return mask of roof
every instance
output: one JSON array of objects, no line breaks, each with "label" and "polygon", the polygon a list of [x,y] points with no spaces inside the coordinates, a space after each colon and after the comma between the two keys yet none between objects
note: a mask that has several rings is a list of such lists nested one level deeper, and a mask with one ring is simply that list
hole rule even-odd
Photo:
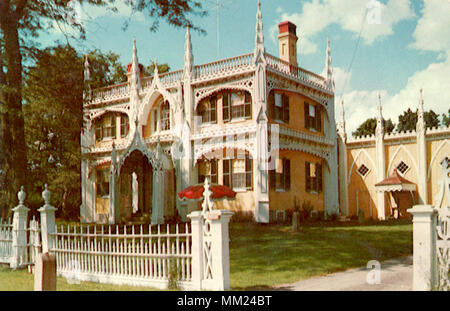
[{"label": "roof", "polygon": [[374,185],[377,189],[377,191],[415,191],[416,189],[416,185],[412,182],[406,179],[401,176],[400,175],[396,169],[394,169],[394,171],[392,175],[380,182]]}]

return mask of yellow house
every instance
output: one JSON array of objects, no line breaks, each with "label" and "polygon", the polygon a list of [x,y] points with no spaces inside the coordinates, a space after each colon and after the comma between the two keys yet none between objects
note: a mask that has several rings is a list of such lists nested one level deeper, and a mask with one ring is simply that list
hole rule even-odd
[{"label": "yellow house", "polygon": [[[265,51],[260,4],[258,4],[254,52],[195,66],[189,26],[187,29],[184,50],[184,68],[176,71],[144,77],[138,61],[136,42],[133,43],[133,57],[128,69],[128,82],[86,92],[84,106],[86,124],[82,134],[82,196],[81,217],[84,222],[118,222],[149,217],[153,223],[161,223],[176,214],[184,218],[198,204],[182,202],[175,196],[181,189],[209,178],[212,182],[229,186],[238,193],[235,200],[218,202],[217,207],[251,213],[256,221],[266,223],[273,220],[276,214],[294,208],[294,197],[300,204],[309,200],[316,210],[328,215],[338,214],[338,190],[337,139],[334,112],[334,88],[329,41],[326,56],[327,75],[323,77],[298,66],[296,46],[297,39],[296,26],[288,21],[279,24],[280,55],[276,58]],[[85,79],[90,82],[89,61],[85,61]]]}]

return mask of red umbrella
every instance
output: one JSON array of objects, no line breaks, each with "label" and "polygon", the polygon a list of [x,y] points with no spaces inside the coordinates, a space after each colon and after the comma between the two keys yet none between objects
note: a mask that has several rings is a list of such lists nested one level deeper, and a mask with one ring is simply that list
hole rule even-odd
[{"label": "red umbrella", "polygon": [[[203,198],[204,184],[198,184],[190,186],[179,192],[178,196],[180,200],[199,200]],[[235,199],[236,194],[233,190],[226,186],[217,184],[211,184],[209,189],[212,193],[211,195],[211,199],[216,200],[224,199],[226,198],[231,199]]]}]

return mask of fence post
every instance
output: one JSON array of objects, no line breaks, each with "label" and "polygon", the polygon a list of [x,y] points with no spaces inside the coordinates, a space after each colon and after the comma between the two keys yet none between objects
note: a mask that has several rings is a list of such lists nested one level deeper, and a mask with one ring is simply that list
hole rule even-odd
[{"label": "fence post", "polygon": [[432,205],[415,205],[413,208],[406,210],[413,215],[413,290],[418,291],[427,291],[435,289],[437,285],[437,268],[436,245],[436,218],[437,212]]},{"label": "fence post", "polygon": [[203,216],[200,211],[192,211],[187,217],[191,219],[192,246],[191,248],[192,256],[192,263],[191,261],[192,269],[192,282],[194,290],[202,290],[203,268],[203,236],[202,225]]},{"label": "fence post", "polygon": [[230,272],[229,249],[229,221],[234,213],[227,210],[213,210],[207,215],[211,222],[211,229],[212,243],[211,247],[212,259],[212,275],[214,287],[212,290],[226,290],[230,289]]},{"label": "fence post", "polygon": [[47,184],[45,184],[45,188],[42,194],[43,199],[45,204],[38,210],[40,213],[41,225],[42,247],[42,253],[44,254],[49,252],[53,248],[54,244],[54,237],[50,235],[56,233],[55,214],[56,208],[50,205],[50,192],[47,188]]},{"label": "fence post", "polygon": [[10,266],[12,269],[16,269],[20,267],[22,263],[27,261],[26,254],[27,256],[27,218],[29,209],[23,204],[26,196],[22,185],[21,189],[17,194],[19,201],[19,205],[12,209],[13,213],[13,235],[12,239],[13,255],[10,262]]}]

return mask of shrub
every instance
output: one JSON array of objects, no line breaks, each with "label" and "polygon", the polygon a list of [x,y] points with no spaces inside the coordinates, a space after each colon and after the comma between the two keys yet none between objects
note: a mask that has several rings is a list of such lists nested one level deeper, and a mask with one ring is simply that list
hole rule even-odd
[{"label": "shrub", "polygon": [[254,216],[253,212],[249,211],[235,211],[233,215],[230,221],[230,222],[237,223],[245,223],[254,222]]},{"label": "shrub", "polygon": [[307,220],[310,216],[311,212],[314,208],[310,201],[304,201],[302,204],[302,211],[301,216],[302,214],[302,219]]}]

